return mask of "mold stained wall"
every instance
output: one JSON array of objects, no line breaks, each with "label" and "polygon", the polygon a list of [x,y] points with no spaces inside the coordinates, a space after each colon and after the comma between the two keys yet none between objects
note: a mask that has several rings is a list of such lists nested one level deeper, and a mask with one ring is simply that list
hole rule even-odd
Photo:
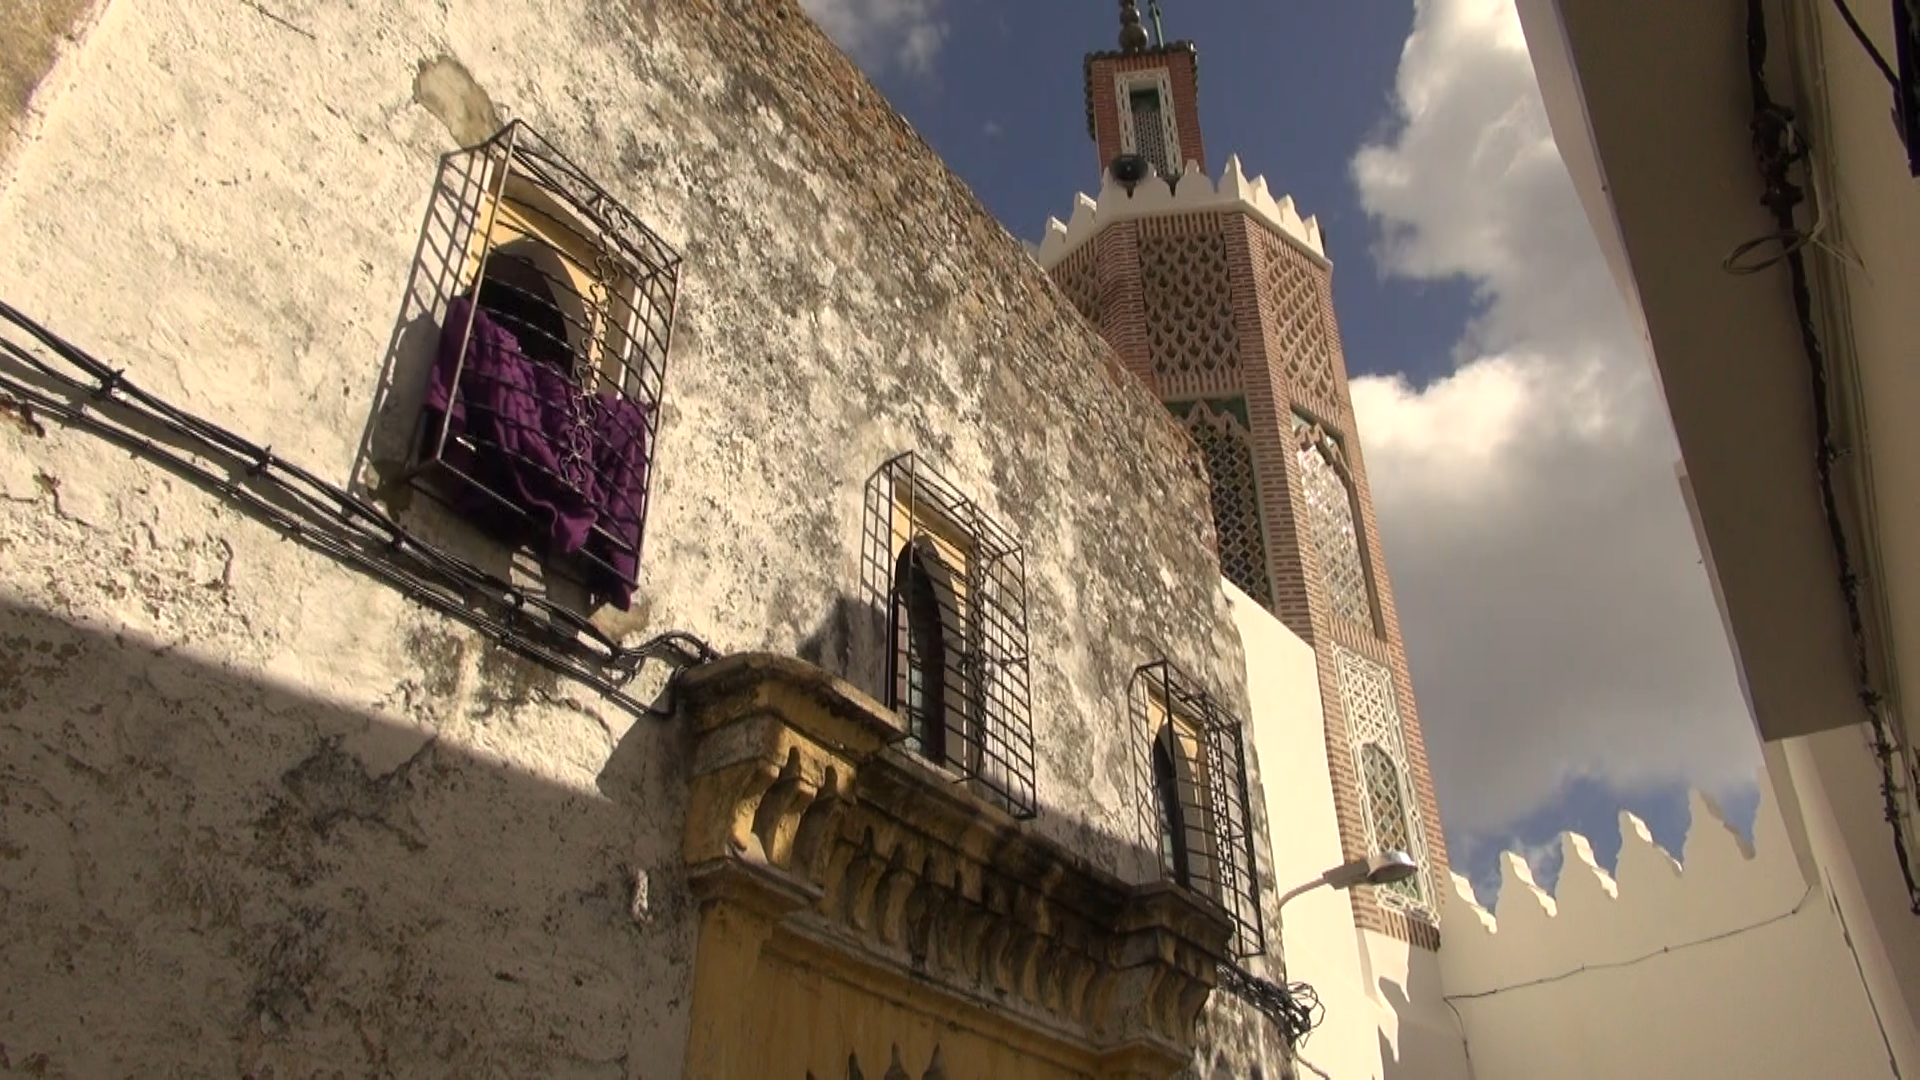
[{"label": "mold stained wall", "polygon": [[[1202,466],[1156,400],[1129,382],[1030,259],[789,1],[525,5],[485,0],[109,2],[42,92],[0,172],[0,296],[162,396],[336,482],[390,479],[407,375],[419,380],[433,329],[410,315],[409,281],[441,155],[510,117],[525,118],[686,254],[642,586],[634,610],[607,624],[629,638],[683,628],[723,649],[798,652],[877,690],[880,647],[859,589],[864,485],[887,457],[916,449],[1025,544],[1041,831],[1129,878],[1143,872],[1128,765],[1125,689],[1134,666],[1167,654],[1244,716],[1243,658],[1212,554]],[[216,497],[86,434],[10,411],[0,421],[0,966],[35,975],[0,987],[0,1065],[96,1076],[150,1068],[268,1076],[322,1060],[349,1072],[673,1076],[683,1048],[691,927],[676,858],[685,744],[675,725],[640,722],[252,521]]]}]

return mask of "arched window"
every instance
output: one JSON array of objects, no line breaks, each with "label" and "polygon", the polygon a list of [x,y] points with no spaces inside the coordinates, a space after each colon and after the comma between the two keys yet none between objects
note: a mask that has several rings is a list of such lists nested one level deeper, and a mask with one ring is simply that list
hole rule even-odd
[{"label": "arched window", "polygon": [[1162,727],[1153,744],[1152,759],[1155,792],[1160,826],[1160,852],[1163,870],[1182,886],[1191,887],[1192,881],[1185,816],[1181,798],[1179,773],[1174,762],[1178,752],[1170,723]]},{"label": "arched window", "polygon": [[[1401,771],[1392,754],[1378,743],[1368,742],[1361,747],[1361,758],[1368,810],[1376,843],[1380,850],[1417,852],[1407,808],[1407,798]],[[1420,899],[1419,879],[1418,875],[1387,887],[1412,899]]]},{"label": "arched window", "polygon": [[568,317],[554,288],[557,283],[571,295],[571,290],[563,271],[556,256],[528,238],[505,244],[490,256],[478,289],[477,305],[513,335],[525,356],[570,372],[576,363]]},{"label": "arched window", "polygon": [[937,581],[947,571],[931,545],[916,541],[903,546],[895,565],[891,623],[895,662],[892,707],[906,713],[910,740],[916,752],[937,763],[945,763],[947,755],[947,633]]}]

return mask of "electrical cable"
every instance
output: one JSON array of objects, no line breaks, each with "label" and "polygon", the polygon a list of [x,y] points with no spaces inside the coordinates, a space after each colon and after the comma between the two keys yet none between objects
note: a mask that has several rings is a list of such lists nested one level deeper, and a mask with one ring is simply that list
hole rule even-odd
[{"label": "electrical cable", "polygon": [[1860,24],[1845,0],[1831,0],[1834,6],[1849,29],[1894,90],[1897,97],[1903,93],[1899,76]]},{"label": "electrical cable", "polygon": [[1581,965],[1563,972],[1491,989],[1442,996],[1450,1006],[1455,1002],[1483,999],[1524,989],[1561,982],[1588,972],[1628,968],[1670,954],[1713,943],[1761,929],[1790,918],[1800,913],[1816,890],[1814,885],[1809,885],[1792,909],[1757,922],[1675,945],[1666,946],[1625,960]]},{"label": "electrical cable", "polygon": [[1219,965],[1219,986],[1264,1014],[1278,1026],[1290,1053],[1298,1051],[1324,1019],[1324,1006],[1313,987],[1305,982],[1293,982],[1283,986],[1255,975],[1237,963],[1228,962]]},{"label": "electrical cable", "polygon": [[[1854,567],[1833,476],[1833,467],[1840,454],[1835,441],[1825,354],[1815,326],[1811,290],[1803,251],[1797,246],[1784,254],[1803,353],[1808,364],[1816,437],[1815,471],[1830,543],[1836,562],[1851,640],[1856,692],[1871,731],[1872,752],[1879,762],[1884,817],[1891,828],[1894,851],[1913,913],[1920,916],[1920,891],[1908,847],[1894,761],[1899,752],[1891,740],[1883,710],[1884,698],[1874,687],[1860,593],[1862,584]],[[1754,111],[1751,126],[1757,168],[1765,184],[1760,203],[1773,214],[1777,234],[1797,233],[1795,208],[1804,198],[1804,190],[1791,179],[1790,169],[1810,156],[1809,144],[1795,126],[1793,111],[1774,102],[1764,79],[1768,45],[1762,0],[1748,0],[1747,31],[1749,87]]]},{"label": "electrical cable", "polygon": [[[396,589],[409,599],[470,626],[503,647],[594,690],[624,709],[660,720],[672,717],[676,682],[683,670],[719,659],[719,652],[692,634],[671,630],[633,646],[623,646],[584,617],[417,538],[380,508],[228,430],[178,408],[141,389],[108,366],[0,300],[0,329],[9,324],[32,338],[43,351],[79,371],[84,378],[64,372],[40,354],[5,336],[0,338],[0,389],[17,401],[19,414],[31,424],[35,410],[97,435],[229,500],[287,537]],[[658,703],[641,702],[626,689],[651,661],[672,668]]]}]

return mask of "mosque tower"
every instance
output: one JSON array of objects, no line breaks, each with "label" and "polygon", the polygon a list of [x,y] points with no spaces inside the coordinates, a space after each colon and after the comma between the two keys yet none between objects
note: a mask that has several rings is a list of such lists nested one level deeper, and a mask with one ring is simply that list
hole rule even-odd
[{"label": "mosque tower", "polygon": [[[1317,223],[1229,158],[1215,180],[1209,173],[1198,109],[1198,57],[1194,42],[1164,40],[1157,2],[1150,4],[1151,32],[1133,0],[1121,0],[1119,49],[1085,57],[1086,122],[1104,175],[1098,200],[1081,195],[1068,223],[1051,220],[1037,257],[1055,283],[1190,432],[1209,466],[1219,555],[1224,575],[1314,648],[1341,842],[1348,859],[1379,850],[1403,849],[1419,859],[1423,872],[1401,884],[1352,891],[1355,925],[1429,949],[1438,948],[1439,887],[1449,879],[1444,841],[1383,554],[1331,294],[1331,268]],[[1268,824],[1276,848],[1289,842],[1285,821]]]}]

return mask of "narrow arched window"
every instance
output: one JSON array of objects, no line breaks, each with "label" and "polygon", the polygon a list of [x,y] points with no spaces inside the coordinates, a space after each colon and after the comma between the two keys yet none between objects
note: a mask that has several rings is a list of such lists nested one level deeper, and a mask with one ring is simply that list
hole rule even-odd
[{"label": "narrow arched window", "polygon": [[523,355],[571,373],[577,359],[572,343],[582,327],[570,333],[570,318],[560,297],[569,290],[557,257],[530,240],[522,239],[504,245],[489,258],[476,295],[478,306],[513,335]]},{"label": "narrow arched window", "polygon": [[[1361,747],[1361,758],[1368,813],[1376,845],[1379,849],[1412,853],[1418,850],[1408,814],[1406,793],[1400,768],[1391,753],[1379,744],[1370,742]],[[1385,887],[1412,899],[1422,899],[1418,876]]]},{"label": "narrow arched window", "polygon": [[1175,764],[1176,749],[1171,725],[1163,726],[1154,743],[1152,752],[1155,793],[1160,825],[1160,851],[1163,869],[1177,883],[1185,887],[1192,887],[1192,879],[1184,810],[1182,806],[1180,776]]},{"label": "narrow arched window", "polygon": [[944,571],[935,552],[919,542],[903,545],[895,565],[892,611],[895,668],[892,707],[906,714],[909,740],[916,752],[937,763],[946,762],[947,708],[946,700],[947,646],[936,575]]}]

